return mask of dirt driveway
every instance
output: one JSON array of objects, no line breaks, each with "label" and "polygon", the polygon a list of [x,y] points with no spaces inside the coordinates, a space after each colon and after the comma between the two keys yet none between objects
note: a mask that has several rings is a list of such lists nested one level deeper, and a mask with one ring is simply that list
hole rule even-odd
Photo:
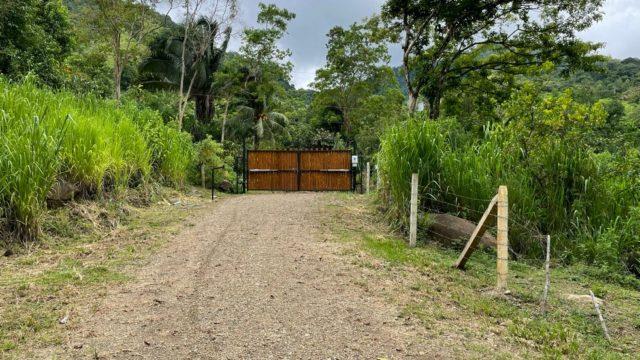
[{"label": "dirt driveway", "polygon": [[195,225],[176,237],[134,274],[134,280],[110,291],[102,303],[89,314],[64,349],[64,357],[118,359],[346,359],[421,358],[432,357],[424,348],[421,335],[398,318],[398,310],[354,284],[363,271],[340,255],[341,244],[326,241],[321,232],[322,210],[329,195],[312,193],[278,193],[249,195],[224,199],[214,206],[206,217],[194,220]]}]

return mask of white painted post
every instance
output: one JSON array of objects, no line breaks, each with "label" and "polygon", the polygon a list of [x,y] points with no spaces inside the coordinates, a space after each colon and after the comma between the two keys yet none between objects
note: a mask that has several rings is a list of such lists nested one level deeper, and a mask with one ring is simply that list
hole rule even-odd
[{"label": "white painted post", "polygon": [[201,165],[201,184],[203,189],[206,189],[206,184],[205,167],[204,163],[202,164]]},{"label": "white painted post", "polygon": [[368,162],[367,161],[366,166],[365,185],[366,193],[368,194],[370,191],[370,162]]},{"label": "white painted post", "polygon": [[410,212],[410,230],[409,243],[410,247],[416,247],[417,231],[417,220],[418,198],[418,185],[419,181],[418,174],[414,172],[411,179],[411,189]]},{"label": "white painted post", "polygon": [[543,293],[542,308],[542,313],[544,314],[546,313],[548,292],[550,288],[550,245],[551,239],[550,235],[546,235],[546,249],[545,270],[546,276],[545,281],[545,285]]},{"label": "white painted post", "polygon": [[496,239],[497,247],[497,287],[498,291],[507,291],[508,261],[508,191],[506,186],[500,186],[498,190],[497,215],[497,235]]}]

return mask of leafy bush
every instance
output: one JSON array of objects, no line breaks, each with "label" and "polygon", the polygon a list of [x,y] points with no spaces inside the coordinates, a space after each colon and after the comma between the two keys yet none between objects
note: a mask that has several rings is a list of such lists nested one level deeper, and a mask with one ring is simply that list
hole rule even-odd
[{"label": "leafy bush", "polygon": [[202,181],[201,174],[201,167],[204,166],[204,180],[206,185],[211,183],[211,169],[221,167],[223,168],[216,170],[216,186],[219,186],[223,181],[227,181],[233,184],[237,178],[233,168],[235,159],[233,155],[234,151],[229,151],[221,144],[212,139],[211,136],[207,136],[205,139],[195,144],[198,166],[198,171],[194,173],[194,183],[199,183]]}]

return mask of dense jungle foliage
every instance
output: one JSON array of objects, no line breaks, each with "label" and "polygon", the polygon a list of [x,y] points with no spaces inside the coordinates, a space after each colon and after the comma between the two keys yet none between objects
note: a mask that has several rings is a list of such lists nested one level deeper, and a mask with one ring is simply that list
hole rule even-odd
[{"label": "dense jungle foliage", "polygon": [[[602,1],[497,1],[387,0],[376,15],[346,27],[337,26],[328,31],[326,61],[308,90],[291,86],[291,51],[279,45],[297,15],[274,5],[260,4],[256,27],[236,28],[237,1],[221,1],[217,11],[193,11],[193,1],[180,2],[171,14],[156,0],[11,0],[0,3],[0,144],[0,218],[7,235],[25,239],[38,238],[38,221],[56,184],[72,184],[77,196],[91,198],[122,195],[125,189],[159,183],[177,187],[202,183],[201,168],[225,166],[222,187],[236,183],[234,164],[244,148],[348,148],[375,164],[383,184],[380,193],[393,220],[404,223],[411,172],[420,173],[423,212],[448,212],[476,220],[501,183],[509,186],[512,215],[512,251],[525,257],[538,257],[541,252],[537,235],[552,234],[555,256],[566,262],[579,261],[598,266],[605,275],[619,280],[640,272],[640,181],[640,59],[611,59],[598,54],[601,45],[582,41],[575,35],[600,19]],[[390,46],[401,47],[402,64],[390,64]],[[227,50],[232,34],[240,34],[241,46],[235,53]]]}]

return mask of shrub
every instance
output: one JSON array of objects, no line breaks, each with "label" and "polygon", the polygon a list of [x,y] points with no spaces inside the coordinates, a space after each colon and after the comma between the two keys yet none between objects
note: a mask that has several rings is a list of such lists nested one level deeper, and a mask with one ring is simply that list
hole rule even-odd
[{"label": "shrub", "polygon": [[194,183],[201,183],[202,179],[201,167],[204,166],[204,175],[205,185],[211,184],[211,169],[221,167],[223,168],[216,170],[216,186],[225,181],[229,181],[232,185],[236,179],[236,175],[233,167],[235,159],[222,145],[211,138],[211,136],[207,136],[205,139],[195,144],[198,165],[193,177]]}]

